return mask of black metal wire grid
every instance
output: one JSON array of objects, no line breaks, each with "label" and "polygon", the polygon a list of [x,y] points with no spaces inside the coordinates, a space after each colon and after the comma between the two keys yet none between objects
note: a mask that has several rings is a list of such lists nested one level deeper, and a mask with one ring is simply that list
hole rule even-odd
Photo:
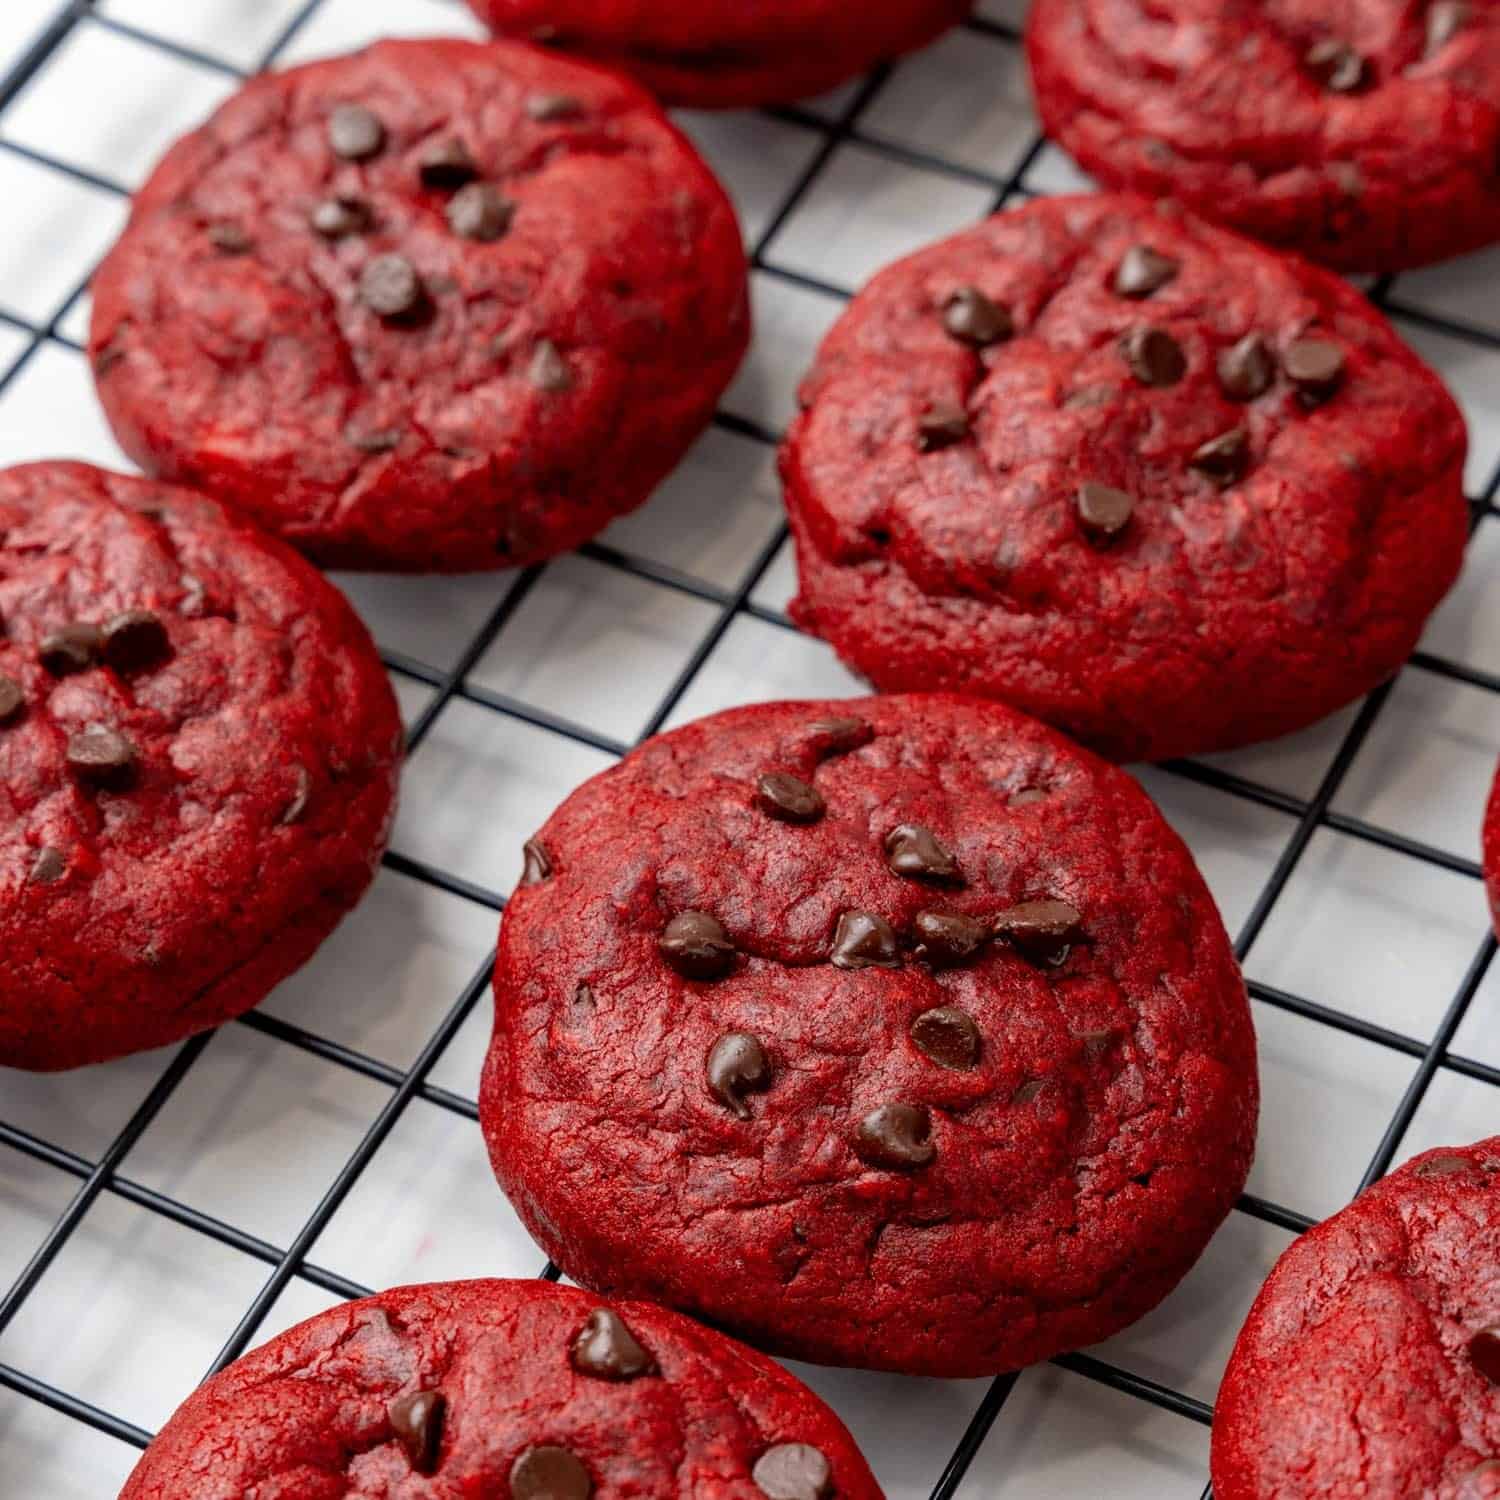
[{"label": "black metal wire grid", "polygon": [[[221,1368],[249,1348],[278,1298],[294,1278],[344,1299],[368,1295],[370,1290],[309,1259],[309,1253],[414,1098],[475,1121],[474,1102],[429,1080],[433,1067],[488,989],[492,952],[456,998],[411,1065],[404,1069],[270,1015],[253,1013],[235,1022],[389,1088],[389,1097],[292,1242],[281,1247],[131,1179],[122,1169],[130,1152],[200,1058],[211,1037],[199,1036],[182,1045],[114,1139],[95,1160],[5,1121],[0,1098],[0,1144],[78,1181],[76,1192],[0,1302],[1,1336],[102,1194],[113,1195],[265,1265],[269,1274],[206,1374]],[[1474,861],[1335,809],[1332,803],[1396,685],[1390,682],[1365,698],[1310,798],[1302,798],[1217,767],[1189,761],[1169,763],[1168,773],[1287,816],[1292,832],[1241,925],[1234,947],[1243,962],[1257,940],[1316,833],[1324,828],[1477,881],[1482,873]],[[756,238],[750,259],[757,274],[843,301],[844,289],[774,262],[767,249],[840,147],[851,143],[897,162],[987,189],[995,207],[1032,193],[1025,180],[1046,142],[1037,134],[1006,173],[989,173],[865,130],[861,119],[891,74],[878,68],[829,116],[800,107],[768,111],[769,116],[817,133],[819,143]],[[1362,1176],[1361,1189],[1388,1171],[1432,1082],[1441,1071],[1500,1086],[1500,1068],[1449,1050],[1495,955],[1495,937],[1481,939],[1431,1039],[1423,1040],[1264,983],[1249,984],[1256,1000],[1415,1060],[1417,1065]],[[522,571],[446,672],[394,650],[382,653],[391,672],[432,692],[409,729],[410,752],[417,753],[445,707],[459,699],[610,754],[624,754],[628,744],[470,680],[472,671],[543,575],[541,565]],[[790,632],[788,618],[751,598],[787,538],[784,524],[757,551],[733,588],[720,587],[658,561],[596,541],[579,550],[592,561],[713,606],[715,617],[654,709],[639,738],[656,733],[673,713],[733,623],[744,616]],[[66,0],[0,80],[0,114],[44,70],[76,28],[102,27],[215,73],[239,78],[240,71],[219,58],[96,12],[93,0]],[[1197,1424],[1211,1423],[1212,1407],[1187,1393],[1086,1353],[1056,1359],[1063,1369]],[[0,1386],[134,1447],[144,1448],[152,1434],[76,1395],[0,1361]],[[1007,1374],[992,1381],[930,1490],[932,1500],[954,1496],[1019,1377]],[[33,323],[0,310],[0,321],[24,337],[25,350],[0,377],[0,397],[49,342],[78,349],[61,327],[86,291],[85,279],[46,322]],[[1486,350],[1500,351],[1500,334],[1404,303],[1386,276],[1369,292],[1376,304],[1408,322]],[[505,898],[463,876],[393,850],[384,863],[404,875],[498,913]],[[1435,675],[1500,695],[1500,676],[1430,653],[1418,651],[1404,671]],[[0,149],[117,195],[129,190],[100,174],[2,139]],[[1289,1207],[1246,1193],[1237,1211],[1297,1234],[1313,1221]],[[330,0],[304,0],[251,71],[271,66]],[[721,411],[717,425],[755,443],[774,446],[780,435],[763,423]],[[1499,466],[1471,502],[1473,526],[1496,513]],[[977,18],[966,24],[976,33],[1015,47],[1021,38],[1007,23]],[[557,1278],[550,1262],[538,1274]]]}]

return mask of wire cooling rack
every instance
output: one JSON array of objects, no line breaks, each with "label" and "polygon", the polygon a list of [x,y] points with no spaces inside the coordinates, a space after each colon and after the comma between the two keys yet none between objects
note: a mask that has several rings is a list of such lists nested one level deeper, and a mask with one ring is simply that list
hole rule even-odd
[{"label": "wire cooling rack", "polygon": [[[495,918],[518,871],[520,842],[572,786],[657,729],[738,701],[859,692],[824,647],[794,632],[783,612],[793,581],[770,461],[799,373],[851,290],[881,263],[1006,202],[1083,185],[1033,122],[1018,42],[1023,0],[987,0],[974,20],[919,56],[795,109],[684,120],[738,197],[753,257],[758,345],[710,432],[650,506],[574,556],[518,573],[457,580],[341,579],[374,628],[408,717],[411,755],[393,847],[370,899],[260,1012],[173,1050],[54,1079],[0,1071],[0,1404],[0,1500],[111,1496],[154,1430],[201,1377],[295,1320],[373,1287],[452,1275],[554,1275],[492,1184],[474,1119]],[[1251,1188],[1199,1266],[1162,1308],[1103,1347],[995,1381],[939,1381],[799,1368],[855,1429],[890,1496],[1203,1495],[1211,1405],[1226,1354],[1254,1291],[1289,1239],[1418,1148],[1493,1134],[1500,1086],[1500,992],[1476,859],[1478,823],[1500,733],[1500,604],[1486,587],[1500,562],[1494,498],[1500,478],[1500,254],[1374,283],[1369,293],[1448,379],[1469,413],[1474,527],[1468,572],[1399,679],[1323,725],[1275,745],[1141,773],[1204,867],[1246,963],[1261,1041],[1266,1110]],[[122,465],[94,405],[83,360],[88,275],[153,157],[252,71],[398,33],[475,32],[455,0],[5,0],[0,28],[0,463],[62,454]]]}]

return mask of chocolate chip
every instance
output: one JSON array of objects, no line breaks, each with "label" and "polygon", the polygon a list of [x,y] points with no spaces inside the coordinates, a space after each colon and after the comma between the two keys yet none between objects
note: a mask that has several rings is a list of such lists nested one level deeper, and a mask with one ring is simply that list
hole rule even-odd
[{"label": "chocolate chip", "polygon": [[8,722],[19,714],[25,703],[24,690],[18,682],[6,675],[0,675],[0,723]]},{"label": "chocolate chip", "polygon": [[86,670],[94,664],[102,642],[101,633],[96,625],[80,622],[73,622],[43,636],[39,644],[38,656],[42,666],[56,677]]},{"label": "chocolate chip", "polygon": [[1470,1359],[1476,1369],[1493,1384],[1500,1385],[1500,1326],[1493,1326],[1477,1332],[1469,1341],[1468,1350]]},{"label": "chocolate chip", "polygon": [[551,877],[554,868],[550,857],[545,847],[536,838],[526,842],[523,848],[524,859],[522,876],[520,883],[523,887],[536,885]]},{"label": "chocolate chip", "polygon": [[300,821],[306,809],[311,791],[312,779],[307,769],[299,763],[292,767],[293,775],[294,789],[291,797],[278,818],[278,826],[291,826]]},{"label": "chocolate chip", "polygon": [[560,393],[570,389],[573,384],[573,376],[554,343],[545,339],[538,342],[528,369],[527,378],[534,387],[549,393]]},{"label": "chocolate chip", "polygon": [[919,419],[917,445],[920,452],[940,451],[963,441],[969,433],[969,421],[966,411],[954,402],[937,401]]},{"label": "chocolate chip", "polygon": [[1260,334],[1251,332],[1219,355],[1216,367],[1221,388],[1231,400],[1250,401],[1264,393],[1273,383],[1275,372],[1274,358],[1268,345]]},{"label": "chocolate chip", "polygon": [[871,1111],[860,1123],[855,1132],[853,1149],[869,1165],[899,1170],[923,1167],[932,1161],[936,1153],[930,1138],[931,1118],[927,1107],[903,1103],[886,1103]]},{"label": "chocolate chip", "polygon": [[761,810],[776,819],[789,823],[810,824],[821,818],[826,810],[826,804],[821,794],[810,784],[785,772],[767,772],[760,777],[757,784],[756,800]]},{"label": "chocolate chip", "polygon": [[706,1065],[706,1075],[710,1092],[742,1120],[750,1119],[751,1113],[743,1098],[745,1093],[767,1089],[771,1080],[771,1066],[763,1046],[757,1038],[747,1033],[731,1032],[719,1037],[708,1054]]},{"label": "chocolate chip", "polygon": [[341,105],[332,112],[328,122],[328,141],[334,153],[345,160],[362,161],[377,155],[384,148],[386,133],[381,121],[368,109],[359,105]]},{"label": "chocolate chip", "polygon": [[983,923],[961,914],[926,909],[916,915],[915,926],[919,941],[915,951],[916,958],[935,970],[959,966],[972,959],[988,939],[989,932]]},{"label": "chocolate chip", "polygon": [[1171,335],[1158,328],[1143,326],[1131,330],[1120,341],[1121,354],[1137,380],[1150,387],[1166,387],[1177,383],[1187,371],[1187,361],[1181,347]]},{"label": "chocolate chip", "polygon": [[1243,476],[1248,464],[1249,454],[1249,436],[1244,428],[1234,428],[1200,445],[1193,453],[1189,461],[1190,466],[1226,486]]},{"label": "chocolate chip", "polygon": [[888,834],[884,842],[888,866],[893,873],[907,877],[962,884],[963,880],[953,856],[939,841],[929,828],[914,824],[901,824]]},{"label": "chocolate chip", "polygon": [[1296,386],[1302,402],[1310,406],[1320,404],[1333,395],[1342,381],[1345,361],[1342,349],[1332,342],[1319,339],[1302,339],[1291,344],[1282,355],[1282,368]]},{"label": "chocolate chip", "polygon": [[391,1426],[406,1452],[412,1469],[424,1476],[433,1473],[437,1466],[447,1402],[444,1396],[438,1391],[419,1391],[390,1402],[387,1411]]},{"label": "chocolate chip", "polygon": [[1041,1093],[1045,1085],[1045,1080],[1039,1079],[1033,1079],[1022,1083],[1012,1094],[1010,1102],[1014,1104],[1027,1104],[1033,1102]]},{"label": "chocolate chip", "polygon": [[61,852],[54,847],[46,846],[40,849],[32,865],[29,878],[33,884],[50,885],[61,879],[66,872],[66,862]]},{"label": "chocolate chip", "polygon": [[502,237],[509,228],[515,214],[515,205],[494,186],[487,183],[471,183],[459,191],[448,204],[446,214],[451,230],[461,237],[481,242],[492,242]]},{"label": "chocolate chip", "polygon": [[1043,789],[1035,787],[1026,787],[1016,792],[1009,799],[1008,805],[1013,808],[1021,808],[1039,803],[1046,800],[1047,794]]},{"label": "chocolate chip", "polygon": [[1326,38],[1314,44],[1307,52],[1304,61],[1309,71],[1330,91],[1344,93],[1358,91],[1368,80],[1367,62],[1347,43],[1335,38]]},{"label": "chocolate chip", "polygon": [[360,279],[360,295],[365,304],[382,319],[392,320],[407,318],[416,313],[425,304],[425,293],[421,279],[410,261],[398,254],[388,253],[376,257],[366,265]]},{"label": "chocolate chip", "polygon": [[1468,1157],[1450,1154],[1432,1156],[1413,1168],[1413,1176],[1426,1178],[1444,1176],[1467,1171],[1474,1165]]},{"label": "chocolate chip", "polygon": [[1077,490],[1076,505],[1079,522],[1086,533],[1096,540],[1107,540],[1119,534],[1131,519],[1135,502],[1127,492],[1095,481],[1085,481]]},{"label": "chocolate chip", "polygon": [[983,348],[1010,338],[1014,331],[1012,318],[1006,309],[989,298],[976,287],[968,286],[955,291],[945,302],[943,319],[945,329],[954,339],[977,348]]},{"label": "chocolate chip", "polygon": [[400,428],[391,428],[372,430],[361,430],[350,424],[343,429],[343,440],[357,450],[371,455],[393,451],[400,446],[403,434]]},{"label": "chocolate chip", "polygon": [[1472,8],[1463,0],[1436,0],[1427,11],[1426,37],[1424,56],[1430,57],[1444,47],[1468,22]]},{"label": "chocolate chip", "polygon": [[525,105],[526,113],[531,119],[541,122],[548,122],[576,118],[583,112],[581,102],[572,96],[561,93],[537,93],[529,96]]},{"label": "chocolate chip", "polygon": [[573,1367],[582,1373],[617,1382],[628,1381],[656,1370],[656,1361],[640,1344],[620,1317],[610,1309],[601,1307],[594,1310],[572,1342],[570,1357]]},{"label": "chocolate chip", "polygon": [[145,671],[164,662],[171,655],[171,644],[165,625],[155,613],[143,609],[114,614],[102,627],[100,653],[104,663],[122,675]]},{"label": "chocolate chip", "polygon": [[557,1446],[544,1445],[529,1449],[518,1457],[511,1469],[509,1479],[511,1500],[588,1500],[593,1488],[589,1474],[577,1457],[568,1450]]},{"label": "chocolate chip", "polygon": [[806,1444],[791,1443],[772,1446],[757,1461],[752,1470],[752,1479],[761,1492],[772,1500],[827,1500],[832,1493],[832,1477],[830,1465],[821,1450]]},{"label": "chocolate chip", "polygon": [[873,728],[867,721],[851,716],[816,721],[808,727],[808,733],[817,743],[816,748],[823,756],[848,753],[865,745],[873,738]]},{"label": "chocolate chip", "polygon": [[124,736],[102,724],[95,724],[71,736],[67,744],[66,757],[68,765],[81,780],[103,787],[117,788],[128,782],[134,769],[136,757],[135,747]]},{"label": "chocolate chip", "polygon": [[1082,936],[1082,916],[1074,907],[1064,901],[1045,899],[1022,903],[1002,913],[994,920],[995,937],[1006,939],[1029,960],[1049,966],[1060,966],[1067,958],[1072,946]]},{"label": "chocolate chip", "polygon": [[338,239],[362,233],[368,229],[372,221],[372,210],[364,200],[351,196],[339,196],[323,200],[314,209],[311,216],[312,227],[320,234],[329,239]]},{"label": "chocolate chip", "polygon": [[1174,279],[1180,270],[1180,262],[1143,245],[1137,245],[1128,250],[1117,267],[1113,281],[1113,289],[1119,295],[1136,300],[1148,297]]},{"label": "chocolate chip", "polygon": [[250,250],[254,243],[250,235],[239,225],[231,221],[222,221],[209,224],[206,237],[214,247],[224,253],[234,255],[242,254]]},{"label": "chocolate chip", "polygon": [[831,953],[831,962],[842,969],[857,970],[873,966],[895,968],[900,964],[898,941],[893,928],[884,918],[864,911],[852,910],[841,914],[836,925]]},{"label": "chocolate chip", "polygon": [[941,1067],[955,1071],[972,1069],[977,1063],[981,1048],[981,1037],[977,1024],[964,1010],[952,1006],[944,1006],[925,1011],[914,1019],[909,1029],[911,1040],[918,1050]]},{"label": "chocolate chip", "polygon": [[659,950],[668,964],[684,977],[697,980],[709,980],[723,976],[732,968],[735,954],[734,946],[721,924],[709,914],[698,911],[688,911],[671,918],[658,941]]},{"label": "chocolate chip", "polygon": [[478,174],[478,168],[467,144],[461,137],[453,136],[431,144],[422,154],[418,168],[420,179],[425,186],[437,189],[454,189],[472,181]]}]

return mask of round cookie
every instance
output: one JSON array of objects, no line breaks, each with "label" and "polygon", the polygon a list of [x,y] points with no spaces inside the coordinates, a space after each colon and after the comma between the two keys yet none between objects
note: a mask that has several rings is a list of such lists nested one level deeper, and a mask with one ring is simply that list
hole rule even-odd
[{"label": "round cookie", "polygon": [[1232,1354],[1216,1406],[1211,1448],[1215,1500],[1331,1500],[1358,1494],[1366,1500],[1477,1500],[1500,1495],[1500,1289],[1494,1273],[1500,1252],[1500,1136],[1466,1147],[1428,1152],[1367,1190],[1348,1207],[1305,1234],[1284,1253],[1259,1294]]},{"label": "round cookie", "polygon": [[1034,90],[1045,127],[1101,185],[1175,197],[1217,222],[1345,270],[1390,271],[1443,259],[1500,240],[1500,11],[1486,0],[1268,0],[1036,0],[1029,14],[1027,45]]},{"label": "round cookie", "polygon": [[643,92],[626,80],[519,44],[392,40],[350,56],[255,79],[168,153],[139,195],[127,230],[96,275],[90,352],[101,399],[121,444],[149,472],[218,493],[328,567],[470,571],[531,562],[573,547],[646,499],[707,423],[746,346],[749,326],[745,256],[732,207],[700,158]]},{"label": "round cookie", "polygon": [[369,885],[389,833],[402,729],[391,689],[367,632],[340,594],[300,557],[205,496],[73,463],[42,463],[0,472],[0,931],[5,957],[0,999],[0,1065],[53,1071],[175,1042],[251,1008],[308,958]]},{"label": "round cookie", "polygon": [[1332,275],[1136,197],[1039,200],[923,250],[882,272],[859,294],[824,342],[781,456],[801,581],[791,612],[883,691],[951,689],[1003,698],[1117,759],[1157,759],[1231,747],[1301,728],[1369,690],[1397,670],[1459,569],[1468,519],[1461,486],[1466,433],[1454,400],[1362,296]]},{"label": "round cookie", "polygon": [[1500,768],[1497,769],[1485,811],[1482,832],[1482,859],[1485,882],[1491,910],[1497,930],[1500,931]]},{"label": "round cookie", "polygon": [[470,0],[471,8],[497,33],[526,38],[583,55],[635,75],[667,104],[706,108],[728,108],[799,100],[828,90],[880,62],[919,48],[968,15],[974,0],[756,0],[696,0],[691,4],[665,4],[655,0]]},{"label": "round cookie", "polygon": [[785,1356],[910,1372],[967,1377],[1012,1368],[1107,1337],[1157,1303],[1187,1270],[1237,1197],[1251,1160],[1257,1105],[1256,1057],[1244,990],[1218,915],[1190,856],[1133,779],[1001,705],[941,694],[744,707],[657,737],[575,792],[527,847],[526,871],[505,912],[496,973],[496,1027],[481,1089],[481,1118],[498,1178],[529,1228],[568,1275],[603,1292],[660,1299]]},{"label": "round cookie", "polygon": [[607,1304],[585,1292],[540,1281],[470,1281],[407,1287],[337,1307],[282,1334],[212,1378],[185,1402],[152,1444],[126,1484],[119,1500],[241,1500],[339,1500],[346,1496],[492,1497],[507,1500],[881,1500],[881,1492],[843,1424],[813,1393],[775,1363],[665,1309],[642,1303]]}]

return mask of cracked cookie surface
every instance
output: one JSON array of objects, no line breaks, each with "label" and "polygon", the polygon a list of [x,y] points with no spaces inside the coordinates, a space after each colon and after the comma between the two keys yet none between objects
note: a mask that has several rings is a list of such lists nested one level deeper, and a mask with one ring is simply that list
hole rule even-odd
[{"label": "cracked cookie surface", "polygon": [[1101,196],[1039,200],[925,249],[882,272],[859,294],[823,343],[781,455],[801,587],[791,612],[883,691],[961,690],[997,697],[1048,721],[1115,759],[1157,759],[1231,747],[1301,728],[1372,688],[1399,667],[1460,566],[1468,516],[1461,486],[1467,434],[1453,398],[1361,295],[1332,275],[1140,198]]},{"label": "cracked cookie surface", "polygon": [[1258,1296],[1234,1350],[1216,1403],[1212,1455],[1214,1493],[1221,1500],[1332,1500],[1357,1494],[1370,1500],[1479,1500],[1500,1495],[1500,1291],[1494,1272],[1500,1257],[1500,1137],[1471,1145],[1426,1152],[1361,1194],[1352,1204],[1305,1234],[1283,1254]]},{"label": "cracked cookie surface", "polygon": [[369,885],[386,840],[395,798],[402,729],[392,692],[368,633],[340,594],[301,558],[207,497],[73,463],[43,463],[0,472],[0,933],[0,1064],[46,1070],[77,1066],[178,1040],[251,1008],[307,958]]},{"label": "cracked cookie surface", "polygon": [[393,40],[349,56],[255,79],[169,152],[137,197],[128,228],[95,277],[90,353],[102,403],[123,446],[147,471],[219,494],[326,566],[465,571],[527,563],[573,547],[646,498],[705,425],[749,338],[745,259],[732,206],[699,157],[644,93],[624,79],[517,44]]},{"label": "cracked cookie surface", "polygon": [[1156,1304],[1185,1273],[1239,1193],[1250,1164],[1258,1095],[1246,994],[1215,907],[1188,853],[1132,779],[1005,706],[944,694],[755,706],[718,715],[654,739],[572,795],[528,846],[527,871],[506,909],[496,970],[496,1027],[481,1089],[481,1118],[498,1178],[528,1226],[568,1275],[603,1292],[661,1299],[774,1351],[800,1358],[921,1373],[970,1376],[1016,1367],[1104,1338]]},{"label": "cracked cookie surface", "polygon": [[126,1484],[120,1500],[242,1500],[476,1500],[634,1500],[881,1500],[881,1492],[841,1421],[811,1391],[770,1360],[667,1310],[641,1303],[604,1304],[592,1294],[540,1281],[470,1281],[402,1288],[333,1309],[282,1334],[212,1378],[187,1400],[156,1439]]},{"label": "cracked cookie surface", "polygon": [[1029,15],[1027,42],[1034,89],[1044,126],[1101,185],[1178,198],[1213,220],[1345,270],[1381,272],[1417,266],[1479,248],[1500,238],[1500,11],[1488,0],[1213,0],[1037,0]]}]

